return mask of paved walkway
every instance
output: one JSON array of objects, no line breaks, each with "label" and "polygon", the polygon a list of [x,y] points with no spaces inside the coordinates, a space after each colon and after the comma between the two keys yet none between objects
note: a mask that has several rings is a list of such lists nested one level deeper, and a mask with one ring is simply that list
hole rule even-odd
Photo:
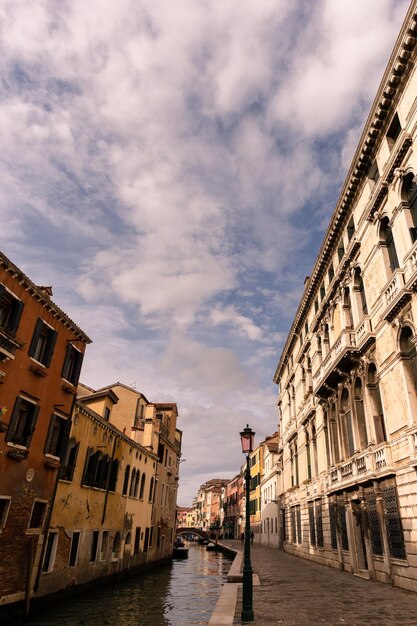
[{"label": "paved walkway", "polygon": [[[254,544],[251,548],[251,558],[254,574],[259,574],[260,586],[254,586],[254,626],[282,625],[287,626],[334,626],[342,624],[346,626],[359,626],[368,625],[389,626],[404,624],[417,626],[417,594],[372,581],[364,580],[353,575],[288,554],[280,550]],[[239,592],[234,624],[240,624],[241,602],[241,590]],[[238,541],[221,541],[237,550],[242,550],[242,544]]]}]

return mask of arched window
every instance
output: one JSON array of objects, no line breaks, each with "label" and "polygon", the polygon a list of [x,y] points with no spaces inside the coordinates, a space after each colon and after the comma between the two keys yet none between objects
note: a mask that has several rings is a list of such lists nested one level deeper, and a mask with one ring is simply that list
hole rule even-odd
[{"label": "arched window", "polygon": [[153,492],[153,488],[154,480],[155,479],[151,478],[149,492],[149,502],[152,502]]},{"label": "arched window", "polygon": [[417,240],[417,184],[413,172],[404,177],[401,192],[402,201],[407,203],[411,218],[412,225],[410,228],[410,233],[411,239],[413,243]]},{"label": "arched window", "polygon": [[119,556],[121,541],[120,533],[116,532],[114,539],[112,550],[112,559],[116,559],[120,557]]},{"label": "arched window", "polygon": [[380,233],[380,237],[381,241],[385,246],[387,250],[390,269],[392,273],[399,267],[398,258],[392,231],[390,227],[388,217],[384,217],[381,222]]},{"label": "arched window", "polygon": [[143,472],[140,485],[140,492],[139,499],[143,500],[145,486],[146,476],[145,472],[144,474]]},{"label": "arched window", "polygon": [[123,495],[127,495],[129,482],[130,474],[130,465],[126,465],[124,480],[122,492]]},{"label": "arched window", "polygon": [[323,336],[324,352],[326,356],[329,352],[330,348],[330,343],[329,328],[328,324],[324,324],[323,327]]},{"label": "arched window", "polygon": [[140,476],[140,472],[141,471],[137,470],[136,475],[134,487],[133,497],[136,498],[138,497],[139,483]]},{"label": "arched window", "polygon": [[343,288],[343,308],[345,328],[352,328],[352,323],[351,304],[350,291],[348,287]]},{"label": "arched window", "polygon": [[126,536],[125,543],[126,547],[127,546],[131,544],[131,532],[128,532]]},{"label": "arched window", "polygon": [[136,476],[136,470],[135,468],[132,470],[130,482],[129,497],[133,497],[134,491],[135,482]]},{"label": "arched window", "polygon": [[373,415],[376,439],[377,444],[387,440],[386,429],[381,396],[380,392],[376,366],[374,363],[371,363],[368,368],[367,380]]},{"label": "arched window", "polygon": [[307,478],[310,479],[312,478],[311,460],[310,445],[310,441],[308,432],[306,430],[305,435],[305,447],[306,451],[307,471]]},{"label": "arched window", "polygon": [[344,388],[341,395],[340,402],[340,411],[342,420],[345,448],[345,452],[348,457],[350,457],[354,454],[355,450],[354,438],[352,424],[352,419],[350,405],[350,397],[347,388]]},{"label": "arched window", "polygon": [[360,449],[366,448],[368,444],[368,440],[364,407],[363,394],[363,387],[361,378],[357,377],[355,381],[354,388],[354,401],[357,424],[358,428],[358,432],[360,444]]},{"label": "arched window", "polygon": [[332,462],[336,463],[340,462],[341,458],[340,454],[339,437],[339,431],[337,418],[336,407],[335,403],[332,403],[330,410],[330,436],[332,452]]},{"label": "arched window", "polygon": [[366,298],[363,281],[360,268],[356,268],[354,275],[354,291],[357,305],[357,309],[359,314],[359,321],[364,316],[368,314],[368,311]]},{"label": "arched window", "polygon": [[416,408],[417,376],[417,353],[414,334],[411,328],[407,326],[402,328],[400,336],[400,350],[405,373],[407,387],[410,394],[413,399],[412,405],[413,413]]}]

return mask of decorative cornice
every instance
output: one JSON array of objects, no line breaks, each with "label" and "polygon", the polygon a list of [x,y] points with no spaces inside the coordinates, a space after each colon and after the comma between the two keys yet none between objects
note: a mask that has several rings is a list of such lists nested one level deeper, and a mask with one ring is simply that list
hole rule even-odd
[{"label": "decorative cornice", "polygon": [[[417,42],[417,0],[413,0],[410,6],[381,82],[345,181],[317,258],[313,271],[307,283],[274,376],[274,382],[278,383],[289,352],[303,321],[304,316],[314,297],[319,284],[322,280],[327,263],[349,214],[358,191],[361,187],[381,138],[411,70]],[[401,163],[411,144],[411,138],[407,134],[387,176],[388,184],[394,177],[394,171]],[[375,198],[375,203],[379,203],[374,210],[375,214],[386,194],[384,180],[377,187],[381,199]]]}]

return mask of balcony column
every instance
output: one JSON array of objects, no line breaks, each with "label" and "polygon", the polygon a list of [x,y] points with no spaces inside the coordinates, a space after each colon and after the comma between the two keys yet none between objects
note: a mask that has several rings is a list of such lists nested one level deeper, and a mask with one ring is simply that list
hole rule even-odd
[{"label": "balcony column", "polygon": [[376,497],[376,506],[383,546],[383,554],[385,577],[385,583],[391,583],[392,579],[392,571],[388,535],[385,516],[384,504],[378,481],[374,481],[374,489]]}]

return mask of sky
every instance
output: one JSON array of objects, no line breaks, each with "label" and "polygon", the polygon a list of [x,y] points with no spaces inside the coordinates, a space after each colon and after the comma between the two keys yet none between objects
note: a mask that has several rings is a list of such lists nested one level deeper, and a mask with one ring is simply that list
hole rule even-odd
[{"label": "sky", "polygon": [[53,299],[91,338],[82,369],[82,381],[94,389],[119,381],[138,389],[152,402],[177,402],[183,446],[178,503],[189,507],[200,485],[213,477],[234,477],[243,461],[238,433],[248,423],[256,433],[257,444],[278,428],[277,389],[272,379],[307,276],[311,270],[374,97],[409,4],[408,0],[167,0],[2,0],[0,11],[0,249],[37,284],[53,285]]}]

